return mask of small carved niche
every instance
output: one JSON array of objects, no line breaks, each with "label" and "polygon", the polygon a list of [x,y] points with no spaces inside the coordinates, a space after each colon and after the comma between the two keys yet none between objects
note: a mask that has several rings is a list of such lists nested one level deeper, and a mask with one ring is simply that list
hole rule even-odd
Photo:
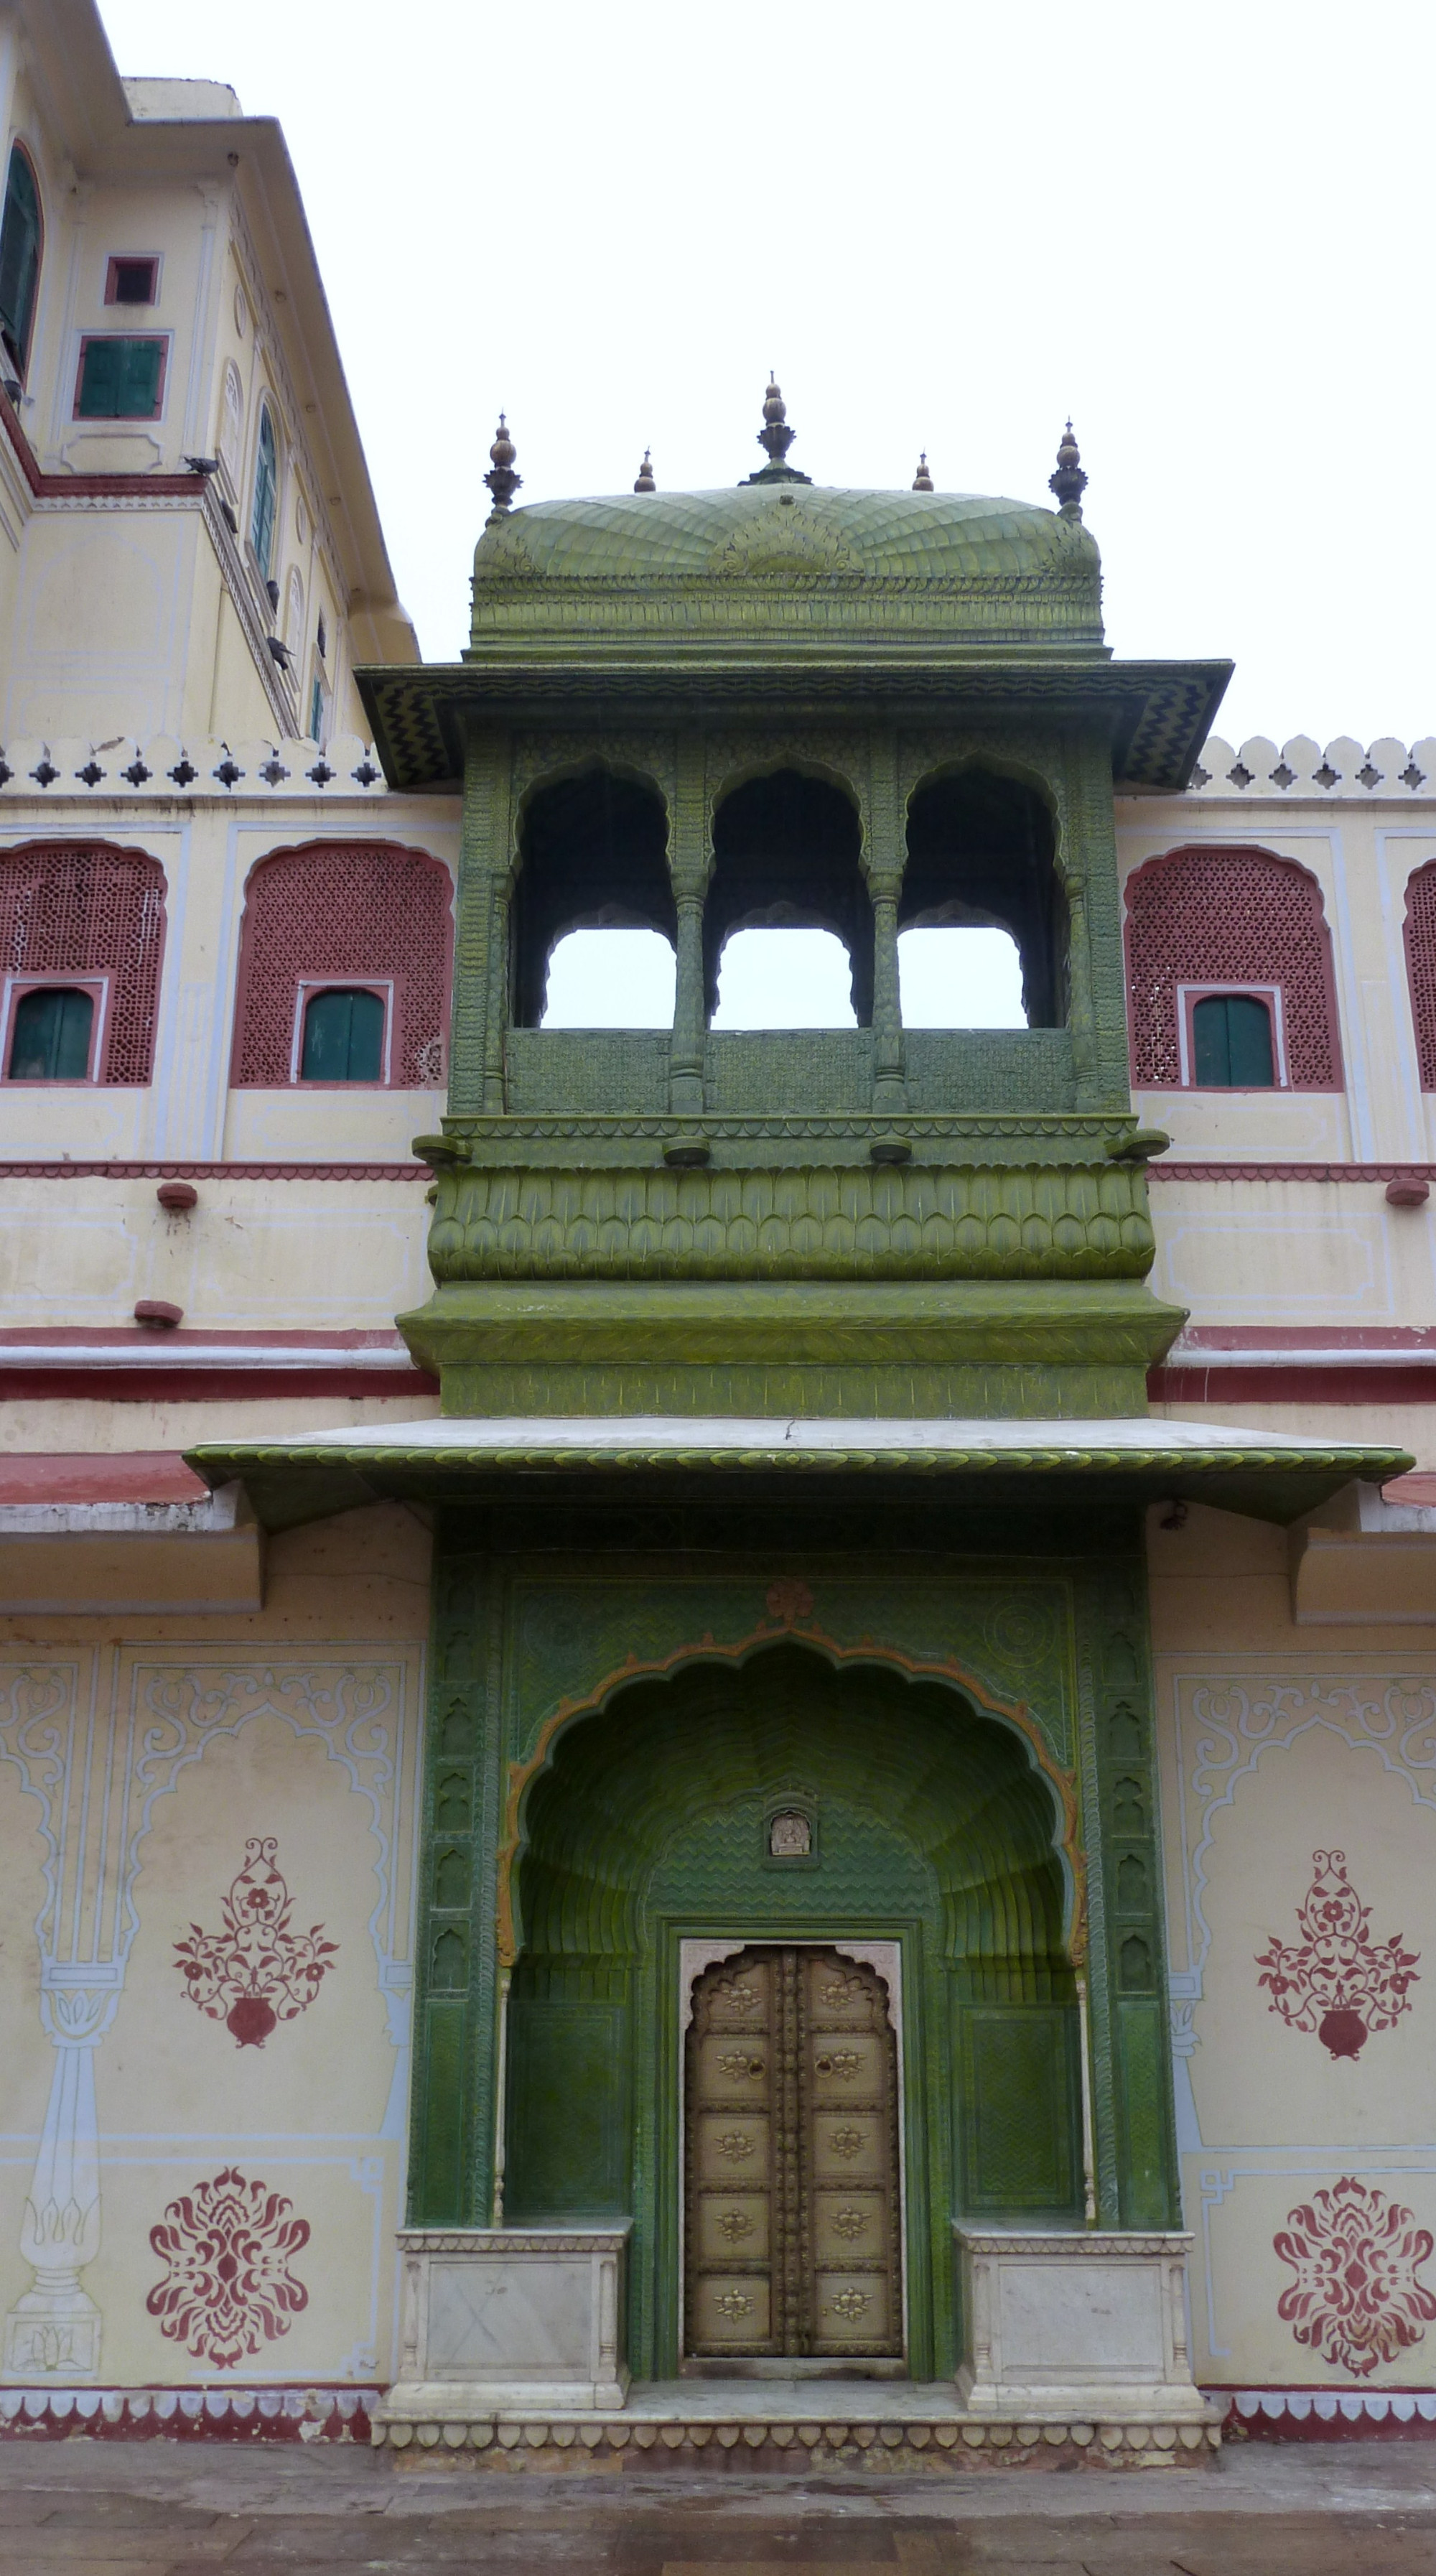
[{"label": "small carved niche", "polygon": [[783,1808],[770,1817],[768,1831],[768,1850],[770,1858],[777,1860],[810,1859],[813,1855],[813,1833],[811,1818],[799,1808]]}]

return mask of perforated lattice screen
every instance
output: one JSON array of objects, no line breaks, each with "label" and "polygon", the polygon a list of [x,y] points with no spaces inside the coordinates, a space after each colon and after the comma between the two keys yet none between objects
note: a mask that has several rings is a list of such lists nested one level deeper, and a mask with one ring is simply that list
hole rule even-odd
[{"label": "perforated lattice screen", "polygon": [[380,843],[317,845],[262,860],[248,881],[243,927],[233,1082],[238,1086],[280,1087],[290,1083],[297,996],[300,979],[393,979],[395,1023],[390,1054],[390,1082],[399,1087],[437,1087],[444,1081],[451,892],[447,869],[424,854]]},{"label": "perforated lattice screen", "polygon": [[1339,1088],[1341,1072],[1329,939],[1318,885],[1302,868],[1255,849],[1176,851],[1136,870],[1126,887],[1128,988],[1134,1083],[1139,1086],[1178,1085],[1181,1079],[1177,995],[1178,984],[1277,984],[1282,992],[1288,1081],[1294,1087]]},{"label": "perforated lattice screen", "polygon": [[1422,1090],[1436,1091],[1436,862],[1418,869],[1409,881],[1405,930],[1406,952]]},{"label": "perforated lattice screen", "polygon": [[142,1086],[151,1079],[157,998],[164,934],[164,873],[155,858],[99,845],[45,844],[0,857],[0,962],[6,972],[44,976],[109,975],[111,979],[99,1080],[107,1085]]}]

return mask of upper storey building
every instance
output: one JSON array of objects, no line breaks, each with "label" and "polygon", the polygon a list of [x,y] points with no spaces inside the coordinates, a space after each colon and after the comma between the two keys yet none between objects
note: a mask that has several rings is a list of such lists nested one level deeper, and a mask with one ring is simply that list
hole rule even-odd
[{"label": "upper storey building", "polygon": [[243,116],[234,92],[218,82],[120,79],[91,0],[9,0],[0,12],[0,128],[5,150],[0,293],[0,731],[10,773],[49,768],[63,784],[99,750],[207,740],[314,739],[356,731],[355,659],[417,659],[412,629],[398,602],[294,173],[277,123]]}]

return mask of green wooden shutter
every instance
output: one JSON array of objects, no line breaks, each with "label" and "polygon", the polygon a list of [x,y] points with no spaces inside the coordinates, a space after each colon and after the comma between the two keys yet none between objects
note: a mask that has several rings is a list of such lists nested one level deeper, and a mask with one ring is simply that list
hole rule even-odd
[{"label": "green wooden shutter", "polygon": [[278,464],[276,440],[270,412],[265,408],[261,410],[251,526],[251,543],[263,576],[267,579],[270,575],[277,498]]},{"label": "green wooden shutter", "polygon": [[158,340],[123,340],[116,344],[120,353],[117,417],[153,418],[158,411],[163,343]]},{"label": "green wooden shutter", "polygon": [[1273,1088],[1275,1081],[1270,1011],[1265,1002],[1252,995],[1224,994],[1206,996],[1195,1003],[1192,1018],[1194,1083],[1198,1087]]},{"label": "green wooden shutter", "polygon": [[94,1010],[93,996],[79,988],[54,988],[27,992],[16,1006],[8,1070],[10,1080],[83,1081],[87,1075]]},{"label": "green wooden shutter", "polygon": [[80,418],[109,418],[117,415],[117,399],[120,376],[119,345],[114,339],[103,338],[89,341],[83,351],[77,413]]},{"label": "green wooden shutter", "polygon": [[347,1081],[374,1082],[381,1079],[385,1006],[379,996],[362,989],[336,988],[313,995],[305,1010],[300,1079],[325,1082]]},{"label": "green wooden shutter", "polygon": [[33,176],[26,155],[17,147],[12,150],[7,177],[3,217],[0,221],[0,332],[16,365],[24,371],[38,280],[40,252],[40,214]]},{"label": "green wooden shutter", "polygon": [[1238,1088],[1267,1088],[1275,1086],[1271,1018],[1267,1005],[1256,997],[1233,995],[1227,997],[1228,1046],[1231,1084]]},{"label": "green wooden shutter", "polygon": [[132,339],[108,336],[90,340],[84,348],[77,412],[81,418],[153,418],[157,412],[165,343],[157,339]]}]

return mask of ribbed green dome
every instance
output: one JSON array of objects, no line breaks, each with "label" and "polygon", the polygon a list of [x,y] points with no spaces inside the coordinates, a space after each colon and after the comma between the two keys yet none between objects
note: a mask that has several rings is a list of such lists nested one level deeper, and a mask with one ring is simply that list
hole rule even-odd
[{"label": "ribbed green dome", "polygon": [[1096,545],[1080,525],[1046,509],[1000,497],[771,485],[719,491],[568,499],[515,510],[487,527],[474,560],[478,577],[525,572],[564,579],[739,578],[791,560],[814,572],[839,571],[883,579],[963,580],[1041,574],[1098,561]]},{"label": "ribbed green dome", "polygon": [[495,515],[476,549],[473,642],[479,648],[505,633],[559,627],[619,631],[769,626],[797,630],[900,630],[912,640],[932,630],[1033,643],[1100,644],[1100,558],[1094,541],[1076,517],[1001,497],[828,488],[772,482],[709,492],[594,497],[548,502]]}]

